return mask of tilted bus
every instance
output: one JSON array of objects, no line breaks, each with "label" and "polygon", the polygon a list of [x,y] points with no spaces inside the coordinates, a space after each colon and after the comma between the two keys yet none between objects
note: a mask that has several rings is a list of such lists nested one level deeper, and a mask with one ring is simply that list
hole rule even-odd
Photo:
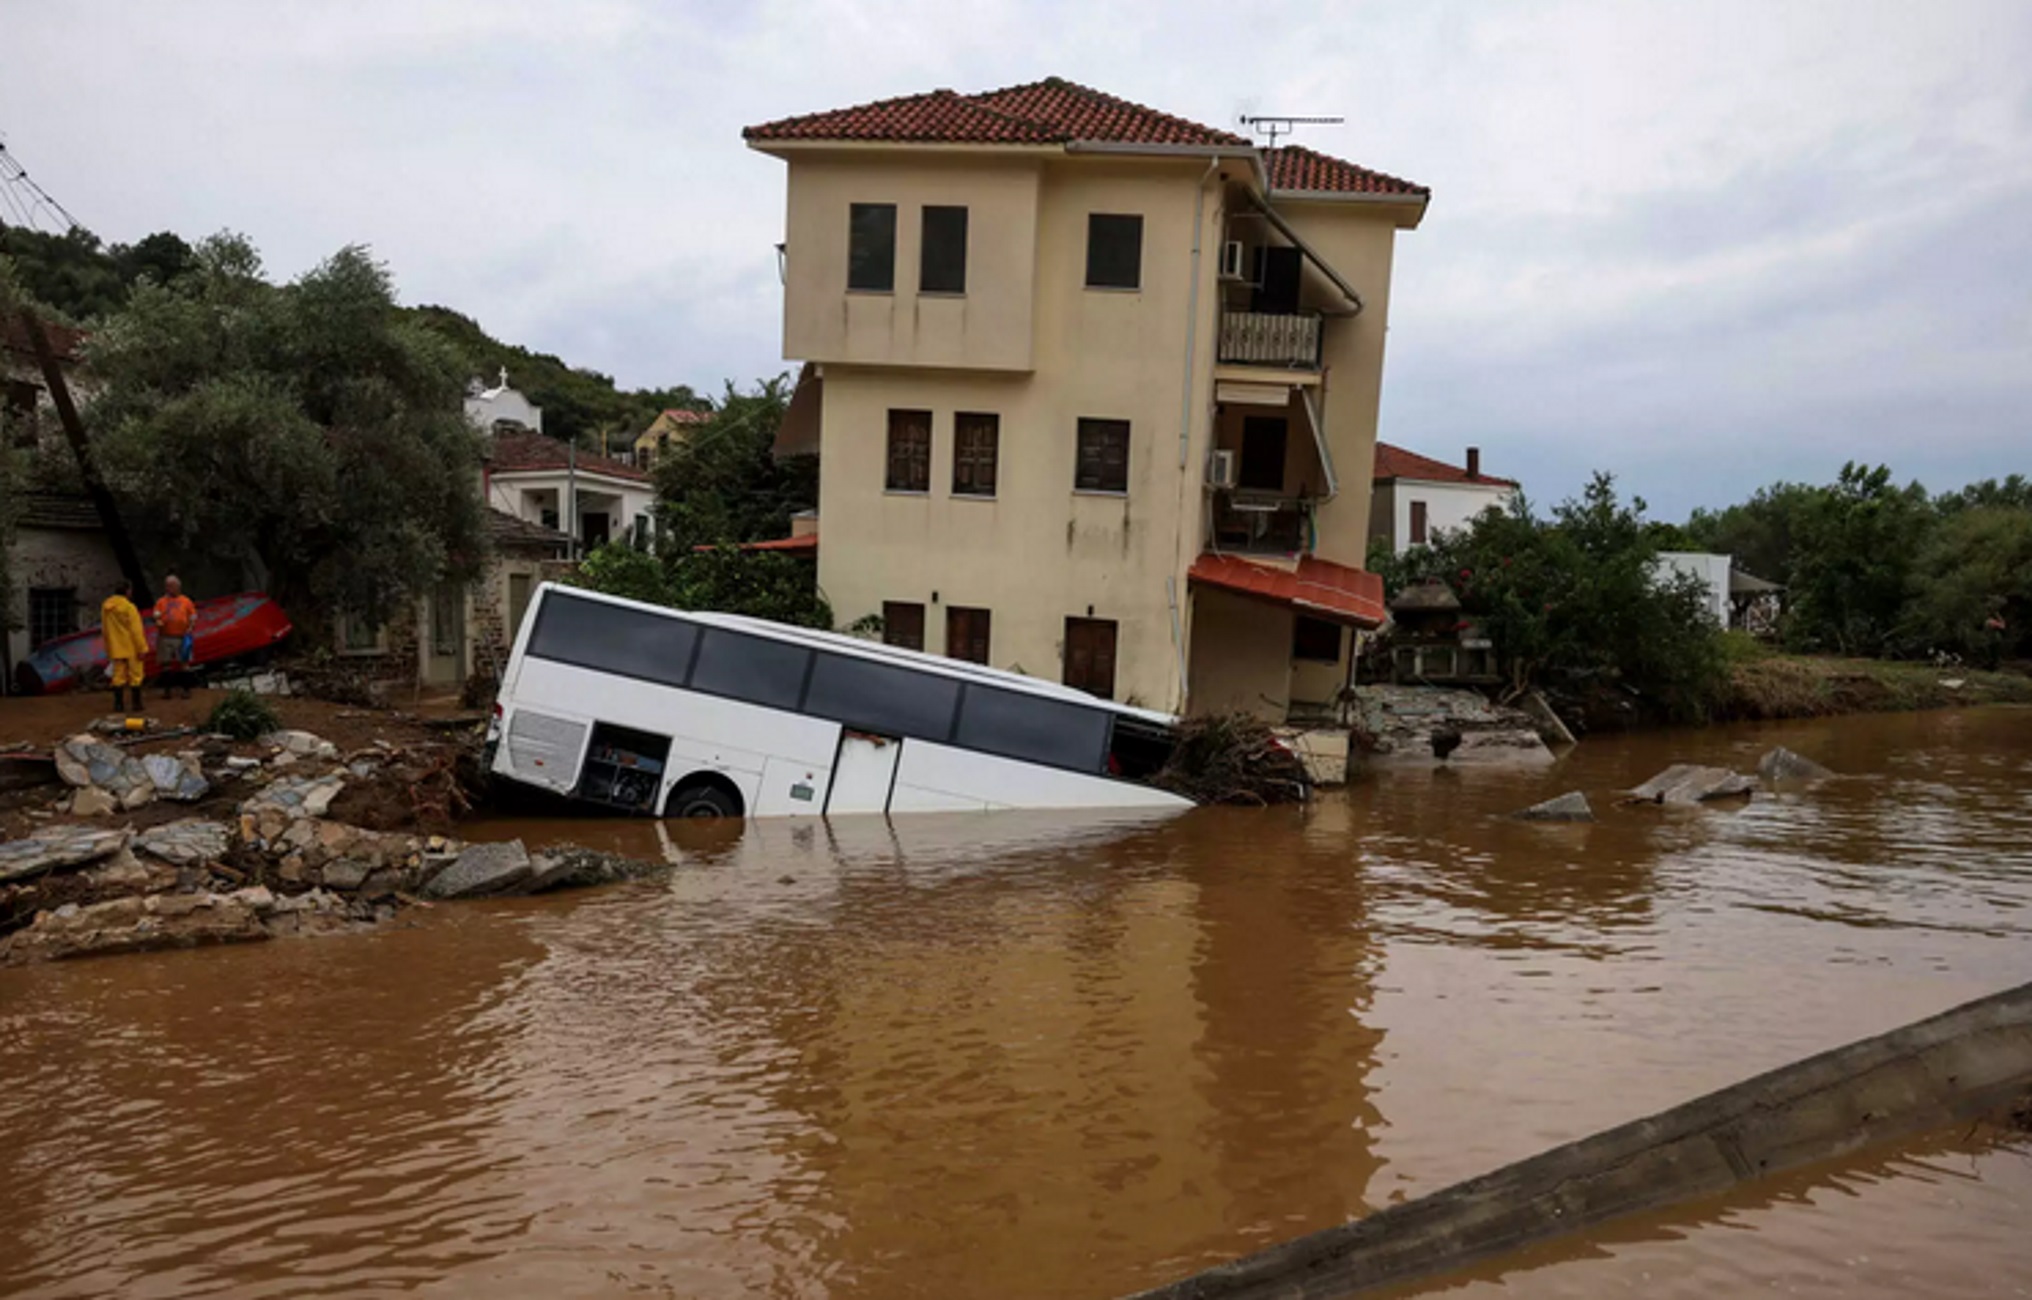
[{"label": "tilted bus", "polygon": [[1015,808],[1185,808],[1189,801],[1146,783],[1170,754],[1175,719],[1018,674],[840,635],[734,615],[677,611],[571,587],[543,584],[522,624],[502,682],[490,735],[490,770],[499,777],[604,808],[646,815],[697,817],[952,811]]}]

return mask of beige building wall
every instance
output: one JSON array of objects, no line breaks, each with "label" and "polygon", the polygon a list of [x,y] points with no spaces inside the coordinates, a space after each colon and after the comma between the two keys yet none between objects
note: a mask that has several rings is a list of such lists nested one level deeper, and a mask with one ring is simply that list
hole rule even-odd
[{"label": "beige building wall", "polygon": [[1281,720],[1290,702],[1293,613],[1287,608],[1217,590],[1195,590],[1191,606],[1194,647],[1190,699],[1194,713],[1246,712],[1273,715]]},{"label": "beige building wall", "polygon": [[[1117,622],[1116,697],[1156,708],[1180,708],[1183,684],[1172,602],[1183,630],[1184,572],[1202,542],[1199,468],[1206,448],[1213,349],[1218,191],[1203,160],[1073,160],[1038,168],[1034,303],[1037,327],[1030,374],[826,363],[822,432],[820,585],[842,623],[879,612],[888,599],[926,605],[926,650],[944,651],[944,608],[956,604],[990,609],[992,663],[1056,681],[1062,674],[1064,621],[1069,615]],[[1090,212],[1143,214],[1142,288],[1136,291],[1085,289],[1086,219]],[[992,500],[953,496],[951,490],[954,413],[991,412],[1000,416],[998,493]],[[1127,492],[1075,492],[1076,425],[1081,417],[1126,419],[1131,425]],[[887,412],[893,408],[932,411],[933,451],[928,494],[886,491]],[[970,251],[969,294],[988,313],[998,279],[973,268],[1020,261],[990,254],[977,235]],[[914,213],[899,188],[898,287],[915,278]],[[1191,294],[1195,195],[1201,216],[1200,293]],[[1185,381],[1189,305],[1196,311],[1192,388]],[[826,312],[809,287],[791,298],[799,311]],[[786,339],[811,338],[819,326],[788,324]],[[870,200],[887,201],[884,190],[863,188]],[[793,196],[815,192],[793,178]],[[836,287],[846,280],[842,264],[831,272]],[[1190,422],[1181,446],[1181,414]]]}]

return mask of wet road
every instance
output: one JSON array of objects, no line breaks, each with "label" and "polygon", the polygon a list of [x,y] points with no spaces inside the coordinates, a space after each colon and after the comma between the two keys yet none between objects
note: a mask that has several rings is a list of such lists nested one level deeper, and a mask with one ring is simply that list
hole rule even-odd
[{"label": "wet road", "polygon": [[[681,859],[668,878],[575,895],[442,907],[376,933],[0,973],[0,1293],[42,1296],[334,1295],[393,1290],[503,1296],[1114,1296],[1361,1213],[2032,976],[2032,712],[1992,711],[1869,718],[1592,741],[1550,770],[1394,768],[1301,810],[1202,810],[1174,820],[1008,815],[711,827],[618,823],[497,826]],[[2032,1154],[1950,1136],[1554,1247],[1455,1280],[1470,1295],[1722,1294],[2023,1295],[2032,1284]],[[1679,759],[1746,765],[1781,742],[1852,776],[1732,810],[1607,809],[1603,796]],[[1597,797],[1595,826],[1527,826],[1501,814],[1573,787]]]}]

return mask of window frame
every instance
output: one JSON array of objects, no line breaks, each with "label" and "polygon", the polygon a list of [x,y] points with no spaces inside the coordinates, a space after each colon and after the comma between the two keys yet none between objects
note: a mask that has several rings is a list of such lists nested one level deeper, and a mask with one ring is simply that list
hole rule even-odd
[{"label": "window frame", "polygon": [[[1292,659],[1297,662],[1337,664],[1341,661],[1346,642],[1346,631],[1340,624],[1298,613],[1293,620]],[[1334,652],[1330,657],[1319,653],[1319,646],[1307,645],[1307,632],[1316,637],[1325,635],[1318,629],[1325,629],[1334,633]]]},{"label": "window frame", "polygon": [[[966,295],[970,246],[970,220],[968,206],[949,204],[927,204],[920,209],[919,293],[933,296],[962,297]],[[934,248],[941,245],[934,239],[933,216],[936,212],[942,220],[952,220],[952,214],[957,214],[957,230],[946,229],[940,232],[941,239],[948,239],[957,234],[958,247],[955,261],[950,248],[941,248],[946,256],[941,266],[934,268]],[[932,284],[935,272],[956,272],[956,283]]]},{"label": "window frame", "polygon": [[[933,430],[933,413],[927,409],[905,408],[890,408],[887,413],[884,464],[885,468],[884,489],[886,493],[920,496],[930,493]],[[898,482],[898,430],[905,430],[915,434],[919,432],[918,426],[905,423],[906,417],[921,417],[921,467],[906,465],[906,470],[916,469],[920,472],[904,476],[921,479],[915,485]]]},{"label": "window frame", "polygon": [[[972,607],[949,605],[946,611],[946,634],[945,657],[959,661],[989,666],[991,662],[993,626],[992,611],[986,607]],[[979,657],[959,652],[955,645],[956,640],[972,639],[963,636],[956,624],[975,622],[979,623]]]},{"label": "window frame", "polygon": [[[1084,287],[1091,290],[1126,292],[1140,292],[1143,254],[1144,216],[1139,213],[1119,213],[1089,212],[1088,216]],[[1125,282],[1105,277],[1111,269],[1119,276],[1119,268],[1110,268],[1103,262],[1097,264],[1097,254],[1103,251],[1103,241],[1096,238],[1105,232],[1113,232],[1115,238],[1127,238],[1133,231],[1133,276]],[[1097,271],[1103,273],[1104,278],[1097,279]]]},{"label": "window frame", "polygon": [[[924,632],[926,616],[925,605],[921,602],[884,600],[883,605],[883,644],[909,650],[923,651]],[[901,611],[910,611],[914,614],[916,625],[915,643],[891,639],[895,629],[895,614]]]},{"label": "window frame", "polygon": [[[893,294],[895,290],[895,274],[897,235],[897,205],[893,202],[849,202],[846,289],[850,293]],[[871,236],[877,243],[883,242],[878,227],[864,230],[862,221],[880,218],[886,212],[886,252],[872,243],[863,249],[860,240]]]},{"label": "window frame", "polygon": [[1428,543],[1430,533],[1429,518],[1429,502],[1415,499],[1408,502],[1409,510],[1408,514],[1407,535],[1408,542],[1414,546]]},{"label": "window frame", "polygon": [[[995,498],[998,494],[999,476],[999,413],[962,411],[954,414],[954,421],[951,493],[955,498],[982,500]],[[982,491],[978,482],[982,455],[979,448],[968,449],[964,444],[968,433],[980,433],[984,428],[987,436],[986,464],[987,468],[987,487]],[[973,482],[962,484],[962,468],[970,469]]]},{"label": "window frame", "polygon": [[[1076,423],[1075,465],[1073,489],[1076,493],[1101,494],[1119,496],[1127,494],[1133,432],[1131,420],[1105,417],[1079,417]],[[1119,486],[1110,485],[1106,471],[1110,468],[1104,443],[1095,459],[1096,474],[1089,481],[1087,448],[1089,435],[1110,436],[1120,431]]]}]

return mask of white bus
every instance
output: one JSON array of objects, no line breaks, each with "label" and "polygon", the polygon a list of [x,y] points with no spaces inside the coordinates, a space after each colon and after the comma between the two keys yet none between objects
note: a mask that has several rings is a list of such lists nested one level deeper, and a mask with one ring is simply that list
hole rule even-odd
[{"label": "white bus", "polygon": [[676,611],[575,588],[543,584],[523,622],[505,673],[488,739],[494,775],[585,803],[636,814],[685,817],[807,815],[1028,808],[1185,808],[1189,801],[1144,783],[1170,756],[1175,719],[1013,673],[843,636],[733,615]]}]

